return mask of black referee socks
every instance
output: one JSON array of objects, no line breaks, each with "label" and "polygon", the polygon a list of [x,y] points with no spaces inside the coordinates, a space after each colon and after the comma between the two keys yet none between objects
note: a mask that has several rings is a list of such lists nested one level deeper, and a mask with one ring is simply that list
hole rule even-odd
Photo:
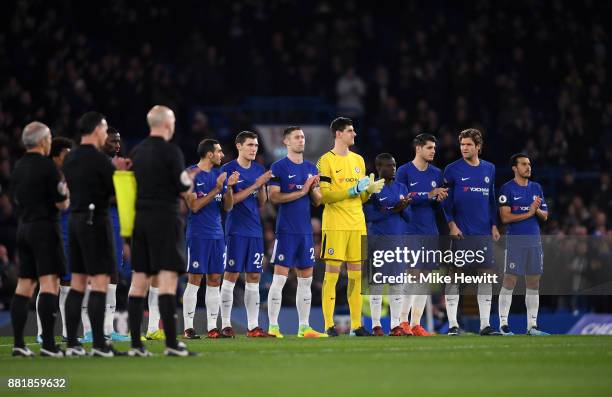
[{"label": "black referee socks", "polygon": [[66,324],[68,341],[67,346],[70,347],[79,345],[77,338],[77,333],[81,318],[82,302],[85,294],[70,288],[65,304]]},{"label": "black referee socks", "polygon": [[54,329],[58,306],[58,296],[51,293],[40,293],[38,299],[38,314],[40,318],[42,329],[42,333],[43,347],[46,349],[55,350]]},{"label": "black referee socks", "polygon": [[141,339],[141,324],[144,311],[144,297],[129,296],[128,303],[128,320],[131,338],[131,346],[134,348],[139,348],[143,347]]},{"label": "black referee socks", "polygon": [[28,312],[28,307],[30,298],[26,296],[15,294],[13,297],[11,304],[11,319],[13,327],[14,343],[14,347],[25,347],[24,336],[24,328],[27,320]]},{"label": "black referee socks", "polygon": [[159,294],[159,308],[165,334],[166,338],[166,346],[170,348],[176,348],[178,344],[177,340],[176,323],[176,296],[173,294]]},{"label": "black referee socks", "polygon": [[106,299],[106,292],[96,291],[92,290],[89,295],[88,308],[88,316],[89,314],[92,329],[93,341],[93,346],[97,348],[103,348],[106,344],[104,333],[104,319]]}]

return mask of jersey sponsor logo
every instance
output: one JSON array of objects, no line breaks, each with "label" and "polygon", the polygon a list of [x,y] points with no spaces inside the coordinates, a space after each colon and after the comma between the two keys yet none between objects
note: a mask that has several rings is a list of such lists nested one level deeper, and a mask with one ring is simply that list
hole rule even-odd
[{"label": "jersey sponsor logo", "polygon": [[463,178],[462,176],[461,180],[464,181],[471,179],[470,178],[470,177]]},{"label": "jersey sponsor logo", "polygon": [[339,181],[342,182],[358,182],[358,178],[354,178],[350,177],[348,178],[340,178]]},{"label": "jersey sponsor logo", "polygon": [[303,185],[297,184],[288,184],[288,189],[291,190],[295,189],[296,187],[299,191],[300,190],[303,188]]},{"label": "jersey sponsor logo", "polygon": [[477,192],[481,193],[486,196],[487,195],[489,194],[489,188],[473,187],[465,186],[463,189],[464,192]]},{"label": "jersey sponsor logo", "polygon": [[295,175],[288,175],[288,178],[291,179],[295,177],[297,175],[293,174]]},{"label": "jersey sponsor logo", "polygon": [[504,195],[500,195],[499,199],[498,199],[500,204],[505,204],[507,201],[507,197]]},{"label": "jersey sponsor logo", "polygon": [[512,206],[512,210],[515,211],[521,210],[522,211],[529,211],[529,207],[527,206]]},{"label": "jersey sponsor logo", "polygon": [[487,176],[485,176],[484,179],[485,183],[489,183],[490,182],[490,178]]},{"label": "jersey sponsor logo", "polygon": [[417,182],[413,182],[415,183],[410,183],[410,185],[411,187],[416,185],[419,183]]},{"label": "jersey sponsor logo", "polygon": [[433,182],[432,180],[431,185],[433,188],[436,188],[437,184],[434,180]]}]

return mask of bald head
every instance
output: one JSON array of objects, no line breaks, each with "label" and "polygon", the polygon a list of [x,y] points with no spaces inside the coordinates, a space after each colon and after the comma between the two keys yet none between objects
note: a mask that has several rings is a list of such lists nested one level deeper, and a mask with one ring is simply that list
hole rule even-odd
[{"label": "bald head", "polygon": [[51,133],[49,127],[44,124],[40,122],[35,121],[30,123],[23,129],[22,136],[22,140],[26,149],[29,150],[35,148],[39,146],[44,146],[42,140],[48,136],[50,137]]},{"label": "bald head", "polygon": [[163,126],[167,122],[172,119],[174,119],[174,112],[166,106],[156,105],[148,112],[147,117],[147,121],[150,128],[155,128]]}]

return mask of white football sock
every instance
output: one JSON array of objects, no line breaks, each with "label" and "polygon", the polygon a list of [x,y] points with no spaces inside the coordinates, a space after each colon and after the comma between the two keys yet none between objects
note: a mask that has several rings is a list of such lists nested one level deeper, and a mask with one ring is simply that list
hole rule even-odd
[{"label": "white football sock", "polygon": [[527,313],[527,330],[537,326],[537,320],[539,305],[539,289],[526,289],[525,301],[526,305]]},{"label": "white football sock", "polygon": [[[272,282],[269,290],[268,299],[268,310],[269,326],[278,326],[278,318],[280,311],[282,303],[282,290],[287,280],[287,276],[282,275],[278,274],[274,274]],[[246,293],[245,295],[245,306],[246,304]]]},{"label": "white football sock", "polygon": [[405,294],[403,298],[402,306],[401,310],[400,319],[401,322],[408,322],[409,313],[410,313],[413,301],[413,295],[409,294]]},{"label": "white football sock", "polygon": [[508,324],[508,318],[512,300],[513,294],[513,289],[509,289],[502,287],[499,294],[498,301],[498,306],[500,327]]},{"label": "white football sock", "polygon": [[372,327],[381,326],[381,322],[382,302],[382,295],[370,295],[370,307],[372,323]]},{"label": "white football sock", "polygon": [[183,296],[183,308],[184,330],[195,327],[193,325],[195,312],[197,304],[197,299],[199,287],[193,284],[187,283]]},{"label": "white football sock", "polygon": [[490,284],[482,283],[478,285],[477,292],[477,298],[479,310],[480,318],[480,328],[481,330],[490,325],[490,315],[492,303],[492,285]]},{"label": "white football sock", "polygon": [[117,284],[109,284],[107,289],[105,310],[104,323],[104,335],[111,335],[114,330],[114,317],[116,306],[116,296]]},{"label": "white football sock", "polygon": [[147,333],[151,333],[156,332],[159,328],[160,313],[159,308],[158,300],[159,294],[159,288],[155,287],[149,287],[148,299],[149,315]]},{"label": "white football sock", "polygon": [[36,310],[37,328],[37,336],[42,336],[42,327],[41,320],[38,314],[38,307],[40,291],[37,295],[35,305]]},{"label": "white football sock", "polygon": [[207,330],[210,331],[217,328],[217,321],[219,313],[220,305],[220,291],[218,286],[207,286],[205,294],[205,302],[207,314]]},{"label": "white football sock", "polygon": [[246,282],[245,285],[244,303],[247,311],[247,315],[248,331],[258,327],[258,322],[260,302],[259,286],[258,282],[254,283],[250,283]]},{"label": "white football sock", "polygon": [[66,321],[65,308],[65,304],[68,294],[70,290],[70,286],[60,286],[59,303],[59,308],[61,316],[62,326],[62,336],[68,337],[67,336]]},{"label": "white football sock", "polygon": [[411,326],[420,325],[423,312],[427,301],[428,295],[423,294],[419,294],[414,296],[412,306],[411,313]]},{"label": "white football sock", "polygon": [[88,302],[91,289],[91,285],[88,285],[85,290],[84,297],[82,303],[82,311],[81,313],[83,329],[84,334],[91,332],[91,324],[88,313]]},{"label": "white football sock", "polygon": [[224,279],[221,288],[221,310],[222,324],[222,328],[231,327],[231,313],[233,305],[233,294],[235,283]]},{"label": "white football sock", "polygon": [[445,300],[448,320],[449,322],[449,328],[455,327],[459,327],[457,319],[457,314],[459,302],[458,285],[456,284],[447,284],[445,287]]},{"label": "white football sock", "polygon": [[404,298],[404,296],[402,293],[403,285],[392,285],[390,288],[390,300],[389,304],[390,308],[390,325],[391,329],[392,329],[399,325]]},{"label": "white football sock", "polygon": [[303,278],[297,277],[298,286],[296,292],[296,305],[298,314],[299,322],[299,326],[309,326],[309,317],[311,308],[312,294],[311,288],[312,280],[312,276],[307,278]]}]

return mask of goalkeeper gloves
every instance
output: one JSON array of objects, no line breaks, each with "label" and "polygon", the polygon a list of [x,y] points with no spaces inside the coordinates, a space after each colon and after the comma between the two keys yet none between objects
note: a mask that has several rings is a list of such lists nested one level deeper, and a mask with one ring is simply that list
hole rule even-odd
[{"label": "goalkeeper gloves", "polygon": [[354,197],[358,196],[362,192],[366,191],[370,194],[375,193],[379,193],[384,185],[384,179],[380,179],[376,181],[375,180],[373,172],[369,177],[367,176],[363,178],[358,181],[357,185],[356,185],[349,189],[349,196]]},{"label": "goalkeeper gloves", "polygon": [[385,182],[384,178],[377,180],[375,180],[373,172],[369,177],[369,183],[366,189],[369,194],[378,193],[382,190],[383,187]]}]

